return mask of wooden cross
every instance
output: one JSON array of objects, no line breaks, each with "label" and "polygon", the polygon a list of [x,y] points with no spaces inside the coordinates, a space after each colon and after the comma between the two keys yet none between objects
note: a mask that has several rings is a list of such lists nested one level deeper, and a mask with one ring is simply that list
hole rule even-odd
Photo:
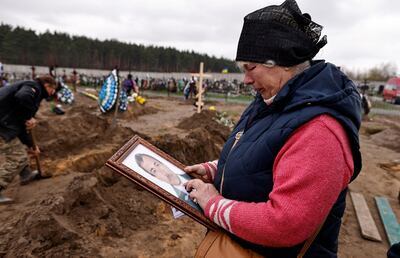
[{"label": "wooden cross", "polygon": [[111,72],[117,77],[115,77],[117,81],[117,98],[115,103],[115,107],[114,114],[110,128],[113,129],[116,127],[117,123],[117,118],[119,106],[120,103],[119,102],[121,91],[122,90],[120,77],[119,76],[119,70],[117,69],[115,69]]},{"label": "wooden cross", "polygon": [[204,64],[202,61],[200,64],[200,70],[198,74],[192,74],[192,76],[200,77],[197,85],[197,90],[198,94],[196,96],[198,99],[196,103],[197,105],[197,113],[199,113],[201,112],[201,108],[204,104],[204,102],[202,102],[203,86],[202,88],[203,82],[203,78],[206,77],[211,77],[208,75],[204,74],[203,69],[204,71]]}]

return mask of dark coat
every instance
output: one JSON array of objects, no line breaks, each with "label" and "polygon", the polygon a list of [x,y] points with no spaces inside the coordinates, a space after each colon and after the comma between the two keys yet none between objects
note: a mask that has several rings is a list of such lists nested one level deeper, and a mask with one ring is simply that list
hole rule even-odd
[{"label": "dark coat", "polygon": [[[271,105],[267,106],[259,94],[246,110],[224,146],[218,162],[218,171],[214,182],[215,188],[220,189],[222,171],[224,171],[224,178],[222,190],[222,195],[229,199],[248,202],[266,202],[274,184],[272,170],[275,158],[293,131],[314,118],[322,114],[328,114],[340,122],[345,129],[349,139],[354,161],[354,174],[352,180],[357,176],[361,168],[361,158],[359,147],[358,131],[361,123],[361,103],[360,96],[354,84],[341,72],[333,65],[321,61],[290,80],[277,95]],[[324,224],[324,225],[308,251],[305,257],[336,257],[337,249],[337,241],[342,217],[344,213],[346,190],[339,195]],[[235,237],[241,244],[254,250],[267,257],[296,257],[304,243],[288,248],[272,248],[253,244]],[[236,133],[241,131],[245,132],[233,149],[231,150]]]},{"label": "dark coat", "polygon": [[390,248],[387,253],[387,258],[400,258],[400,241],[399,243],[393,244]]},{"label": "dark coat", "polygon": [[0,135],[6,142],[18,137],[20,141],[29,147],[33,146],[31,138],[27,134],[25,123],[28,120],[34,117],[39,108],[40,103],[43,99],[48,97],[48,94],[43,85],[36,81],[21,81],[12,85],[0,88]]}]

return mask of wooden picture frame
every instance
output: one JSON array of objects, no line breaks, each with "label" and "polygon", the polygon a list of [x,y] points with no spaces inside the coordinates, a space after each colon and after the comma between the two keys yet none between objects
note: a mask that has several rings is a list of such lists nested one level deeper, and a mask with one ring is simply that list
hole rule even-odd
[{"label": "wooden picture frame", "polygon": [[141,186],[159,198],[210,229],[214,230],[219,227],[206,217],[200,207],[188,198],[188,194],[182,185],[185,181],[194,178],[184,172],[184,165],[175,159],[140,137],[136,134],[110,158],[106,163],[106,165],[131,181]]}]

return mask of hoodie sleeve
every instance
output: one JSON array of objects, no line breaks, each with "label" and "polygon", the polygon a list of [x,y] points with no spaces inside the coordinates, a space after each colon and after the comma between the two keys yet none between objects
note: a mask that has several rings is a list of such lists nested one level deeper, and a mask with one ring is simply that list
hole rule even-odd
[{"label": "hoodie sleeve", "polygon": [[215,161],[204,162],[206,163],[201,163],[201,164],[204,168],[206,171],[207,179],[213,182],[217,171],[218,161],[219,160],[213,160]]},{"label": "hoodie sleeve", "polygon": [[20,90],[15,93],[14,97],[17,105],[16,106],[16,113],[19,118],[24,121],[28,120],[34,116],[38,109],[37,104],[36,106],[35,100],[40,93],[38,89],[37,88],[26,85],[27,86],[22,86]]},{"label": "hoodie sleeve", "polygon": [[[35,99],[37,98],[40,93],[37,88],[29,85],[24,85],[18,90],[14,96],[16,103],[16,109],[15,111],[18,118],[23,122],[23,127],[26,120],[30,120],[34,116],[38,109]],[[21,142],[29,147],[33,147],[33,143],[31,137],[24,129],[18,136]]]},{"label": "hoodie sleeve", "polygon": [[33,142],[31,137],[26,131],[25,129],[23,132],[18,135],[19,140],[24,144],[30,148],[34,147],[33,146]]}]

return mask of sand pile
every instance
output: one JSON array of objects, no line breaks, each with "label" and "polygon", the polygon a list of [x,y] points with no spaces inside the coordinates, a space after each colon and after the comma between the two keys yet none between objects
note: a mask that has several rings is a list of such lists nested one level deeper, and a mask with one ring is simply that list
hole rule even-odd
[{"label": "sand pile", "polygon": [[176,135],[167,134],[157,137],[154,141],[155,145],[164,151],[172,155],[176,159],[187,165],[218,159],[222,147],[230,133],[230,129],[216,122],[216,112],[205,110],[198,114],[196,113],[192,116],[181,121],[177,127],[185,130],[189,133],[183,138]]},{"label": "sand pile", "polygon": [[380,146],[382,146],[395,151],[400,152],[400,122],[396,122],[395,120],[391,120],[384,118],[374,118],[374,120],[362,123],[361,133],[370,137],[373,142]]}]

